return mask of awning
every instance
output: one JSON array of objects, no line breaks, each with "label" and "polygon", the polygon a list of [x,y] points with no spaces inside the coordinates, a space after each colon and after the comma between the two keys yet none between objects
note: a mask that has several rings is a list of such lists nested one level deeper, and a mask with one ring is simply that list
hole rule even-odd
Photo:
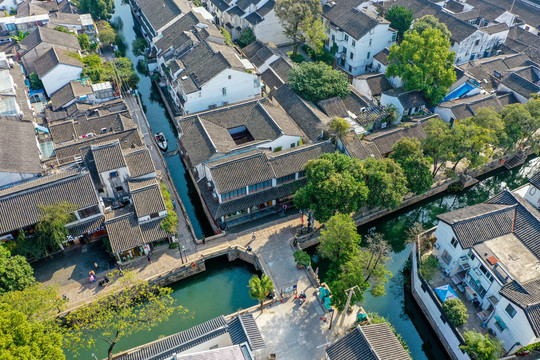
[{"label": "awning", "polygon": [[504,322],[499,316],[495,315],[494,317],[496,321],[503,330],[508,328]]}]

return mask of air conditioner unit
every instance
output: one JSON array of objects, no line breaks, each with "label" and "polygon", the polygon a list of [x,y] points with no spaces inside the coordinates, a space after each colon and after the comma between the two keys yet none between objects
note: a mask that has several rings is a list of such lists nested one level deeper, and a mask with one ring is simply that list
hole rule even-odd
[{"label": "air conditioner unit", "polygon": [[113,209],[109,206],[104,208],[104,213],[106,213],[106,214],[111,212],[112,210]]}]

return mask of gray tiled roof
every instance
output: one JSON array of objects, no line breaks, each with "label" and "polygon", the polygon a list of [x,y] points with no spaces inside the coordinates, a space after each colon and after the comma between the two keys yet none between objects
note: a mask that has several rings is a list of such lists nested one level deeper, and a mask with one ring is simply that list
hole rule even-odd
[{"label": "gray tiled roof", "polygon": [[26,37],[18,43],[19,53],[23,56],[30,50],[41,43],[45,43],[54,46],[54,45],[74,51],[80,50],[80,46],[76,36],[73,34],[68,34],[44,27],[38,27]]},{"label": "gray tiled roof", "polygon": [[40,221],[42,214],[39,206],[46,206],[55,204],[59,202],[68,202],[80,209],[100,204],[90,176],[88,172],[82,172],[70,171],[40,178],[35,180],[0,191],[0,211],[2,214],[2,221],[0,221],[0,234],[33,225]]},{"label": "gray tiled roof", "polygon": [[496,95],[489,95],[479,94],[469,97],[457,99],[442,103],[437,106],[451,109],[455,119],[460,120],[474,116],[480,108],[490,108],[497,112],[502,110],[503,106]]},{"label": "gray tiled roof", "polygon": [[161,194],[160,187],[156,179],[153,179],[148,181],[147,187],[141,187],[134,191],[133,187],[130,188],[131,195],[136,214],[139,218],[153,214],[166,210],[165,202]]},{"label": "gray tiled roof", "polygon": [[529,178],[529,182],[537,188],[540,189],[540,171],[538,172]]},{"label": "gray tiled roof", "polygon": [[326,350],[327,357],[331,360],[410,360],[409,356],[387,323],[374,324],[362,326],[358,326],[352,331],[329,346]]},{"label": "gray tiled roof", "polygon": [[63,64],[76,67],[83,68],[83,62],[78,58],[66,54],[70,52],[66,49],[61,47],[52,47],[51,49],[41,56],[35,61],[36,72],[40,78],[44,76],[58,65]]},{"label": "gray tiled roof", "polygon": [[385,48],[374,56],[374,60],[375,59],[383,65],[385,65],[385,66],[389,64],[388,56],[389,54],[389,49],[387,48]]},{"label": "gray tiled roof", "polygon": [[354,38],[358,40],[379,24],[389,24],[389,21],[372,13],[368,13],[367,11],[358,10],[357,7],[363,2],[359,0],[339,0],[336,5],[325,5],[323,8],[323,16],[333,24],[337,26]]},{"label": "gray tiled roof", "polygon": [[141,246],[145,244],[136,216],[132,213],[126,214],[105,222],[105,225],[110,243],[112,252],[117,253],[131,249],[137,246]]},{"label": "gray tiled roof", "polygon": [[540,26],[540,15],[534,5],[526,3],[521,1],[503,0],[485,0],[488,2],[508,10],[512,9],[512,14],[517,14],[520,19],[529,24],[536,27]]},{"label": "gray tiled roof", "polygon": [[155,41],[155,44],[158,49],[165,51],[172,47],[176,49],[184,43],[184,41],[188,39],[187,37],[183,37],[184,32],[191,31],[193,27],[199,23],[206,23],[206,22],[201,15],[190,11],[172,24],[168,27],[162,32],[162,36],[159,40]]},{"label": "gray tiled roof", "polygon": [[421,106],[426,104],[425,100],[421,92],[417,90],[406,91],[401,88],[397,89],[393,89],[383,92],[389,96],[396,97],[405,109],[409,109]]},{"label": "gray tiled roof", "polygon": [[80,96],[87,95],[93,93],[92,89],[90,85],[84,85],[78,81],[71,81],[64,86],[53,93],[50,98],[52,105],[52,110],[55,111],[61,108],[69,102],[75,99]]},{"label": "gray tiled roof", "polygon": [[339,117],[344,118],[348,116],[347,108],[345,106],[341,98],[339,97],[331,97],[333,98],[326,99],[319,102],[318,105],[323,111],[327,115],[330,117]]},{"label": "gray tiled roof", "polygon": [[165,230],[161,228],[161,219],[147,222],[140,225],[141,232],[145,243],[149,243],[160,240],[167,239],[168,234]]},{"label": "gray tiled roof", "polygon": [[187,12],[185,8],[187,4],[183,6],[181,1],[169,0],[136,0],[136,2],[156,32],[183,12]]},{"label": "gray tiled roof", "polygon": [[34,125],[30,122],[8,119],[0,117],[0,172],[15,173],[28,173],[41,174],[40,158],[38,148],[36,142]]},{"label": "gray tiled roof", "polygon": [[326,115],[320,111],[312,104],[305,101],[299,96],[287,85],[284,85],[271,93],[271,97],[276,100],[279,104],[297,124],[300,127],[310,140],[314,141],[320,137],[327,126],[331,119]]},{"label": "gray tiled roof", "polygon": [[99,173],[103,172],[122,168],[127,166],[118,140],[114,140],[109,143],[100,144],[91,146],[91,150],[94,158],[96,168]]},{"label": "gray tiled roof", "polygon": [[504,77],[501,83],[505,86],[513,91],[518,94],[528,99],[532,94],[540,92],[540,86],[536,85],[536,84],[529,81],[524,78],[516,73],[512,73],[505,77]]},{"label": "gray tiled roof", "polygon": [[325,153],[331,153],[335,151],[334,147],[329,141],[325,142],[294,148],[267,155],[270,164],[274,171],[276,178],[296,173],[302,171],[309,160],[317,159]]},{"label": "gray tiled roof", "polygon": [[446,2],[445,8],[450,11],[454,13],[458,13],[462,12],[464,8],[464,4],[458,2],[454,0],[450,0]]},{"label": "gray tiled roof", "polygon": [[131,178],[136,178],[140,176],[156,172],[156,169],[151,157],[149,150],[144,145],[144,147],[133,149],[135,150],[125,150],[124,155],[125,161],[128,167],[130,174]]},{"label": "gray tiled roof", "polygon": [[389,82],[385,75],[386,74],[368,74],[366,75],[361,75],[356,78],[364,80],[368,83],[367,84],[371,91],[372,96],[380,96],[384,92],[393,89]]}]

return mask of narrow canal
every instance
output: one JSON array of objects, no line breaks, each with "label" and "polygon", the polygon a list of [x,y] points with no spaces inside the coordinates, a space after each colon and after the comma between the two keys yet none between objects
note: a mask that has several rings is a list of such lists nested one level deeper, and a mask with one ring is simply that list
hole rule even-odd
[{"label": "narrow canal", "polygon": [[[387,264],[387,268],[392,272],[393,277],[386,286],[386,295],[381,297],[374,297],[367,293],[364,301],[361,305],[369,312],[376,312],[389,320],[403,337],[409,346],[412,357],[416,360],[426,359],[435,360],[445,359],[446,355],[435,337],[429,325],[409,294],[405,294],[401,272],[410,252],[410,245],[405,244],[406,233],[410,226],[419,221],[425,229],[429,229],[437,224],[437,215],[485,201],[505,188],[514,189],[526,183],[529,176],[540,170],[540,158],[530,159],[520,167],[507,172],[504,168],[486,176],[479,178],[480,182],[474,186],[458,194],[452,194],[444,193],[358,228],[361,235],[377,232],[381,233],[390,244],[392,248],[391,259]],[[319,267],[319,275],[324,282],[328,265],[317,256],[315,247],[308,250],[312,255],[314,269]]]},{"label": "narrow canal", "polygon": [[[173,181],[187,212],[189,218],[193,226],[194,232],[197,237],[213,235],[212,229],[208,223],[199,200],[198,195],[179,155],[171,157],[167,157],[166,161]],[[174,151],[177,147],[177,132],[175,127],[165,108],[161,98],[150,77],[142,73],[138,72],[140,79],[138,86],[146,115],[151,127],[154,132],[163,132],[167,139],[169,146],[168,151]],[[128,47],[126,56],[136,65],[138,60],[137,56],[132,52],[132,43],[136,36],[136,29],[133,17],[129,5],[121,0],[115,0],[115,11],[113,16],[113,20],[118,16],[122,21],[122,27],[120,33]]]}]

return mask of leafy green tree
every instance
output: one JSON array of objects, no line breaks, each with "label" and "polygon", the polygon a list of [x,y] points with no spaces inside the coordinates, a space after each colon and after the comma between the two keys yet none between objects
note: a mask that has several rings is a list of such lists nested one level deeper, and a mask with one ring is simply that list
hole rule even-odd
[{"label": "leafy green tree", "polygon": [[410,90],[421,90],[431,107],[439,103],[447,93],[449,88],[456,80],[456,75],[453,66],[455,53],[450,51],[450,42],[439,29],[426,29],[420,34],[415,30],[405,33],[404,39],[399,45],[395,44],[391,46],[388,58],[390,64],[385,75],[389,77],[401,77],[404,82],[405,89]]},{"label": "leafy green tree", "polygon": [[245,27],[240,33],[238,40],[238,45],[242,48],[256,41],[256,38],[254,33],[252,29],[248,27]]},{"label": "leafy green tree", "polygon": [[322,222],[326,222],[333,215],[338,212],[348,214],[356,211],[365,203],[368,193],[368,189],[363,180],[365,176],[365,171],[362,162],[358,159],[349,157],[343,154],[337,153],[332,154],[324,154],[318,159],[309,161],[305,168],[307,180],[307,184],[296,192],[294,202],[298,208],[312,210],[316,219]]},{"label": "leafy green tree", "polygon": [[426,137],[422,141],[422,147],[424,154],[430,157],[433,161],[433,169],[432,173],[434,177],[450,158],[453,144],[453,135],[449,125],[442,120],[437,118],[429,121],[428,125],[425,127]]},{"label": "leafy green tree", "polygon": [[413,27],[412,29],[417,31],[421,35],[426,29],[436,29],[440,30],[447,39],[450,39],[451,33],[445,24],[440,22],[435,16],[431,15],[426,15],[414,21]]},{"label": "leafy green tree", "polygon": [[313,62],[304,62],[292,68],[289,74],[289,85],[291,89],[305,99],[316,103],[320,101],[328,98],[337,96],[342,97],[347,97],[350,93],[349,84],[346,74],[340,71],[332,69],[332,67],[321,62],[317,63]]},{"label": "leafy green tree", "polygon": [[459,298],[454,298],[452,299],[448,299],[444,301],[443,305],[443,309],[449,321],[456,326],[460,326],[466,323],[469,317],[468,312],[467,314],[467,309],[463,303]]},{"label": "leafy green tree", "polygon": [[338,213],[330,218],[325,224],[325,228],[321,230],[320,243],[318,247],[318,252],[320,256],[329,260],[333,263],[340,264],[349,259],[354,257],[358,251],[358,247],[361,241],[361,238],[357,231],[356,225],[349,215],[347,214]]},{"label": "leafy green tree", "polygon": [[249,286],[248,284],[249,292],[250,297],[259,301],[261,306],[261,313],[263,310],[263,303],[267,296],[273,291],[274,285],[271,279],[267,275],[263,274],[260,278],[255,274],[249,281]]},{"label": "leafy green tree", "polygon": [[138,37],[132,42],[132,47],[133,53],[137,55],[141,55],[147,47],[148,46],[146,41],[144,38]]},{"label": "leafy green tree", "polygon": [[225,44],[226,44],[231,47],[235,45],[234,44],[232,40],[232,38],[229,32],[223,27],[221,27],[220,30],[222,34],[224,37]]},{"label": "leafy green tree", "polygon": [[[318,0],[277,0],[275,5],[274,10],[283,28],[285,35],[293,40],[293,55],[296,55],[299,42],[304,40],[304,34],[312,32],[311,25],[307,20],[316,19],[320,19],[322,12],[321,2]],[[317,38],[322,38],[325,36],[321,34],[315,35],[309,35],[312,39]],[[314,30],[320,32],[322,28],[318,24]]]},{"label": "leafy green tree", "polygon": [[30,257],[40,258],[39,257],[47,256],[50,251],[54,251],[60,248],[62,243],[64,242],[69,234],[68,229],[64,226],[76,219],[72,212],[76,210],[76,205],[65,202],[60,202],[53,205],[45,206],[39,206],[42,213],[41,219],[37,224],[35,228],[36,233],[36,237],[32,238],[33,248],[34,246],[33,252]]},{"label": "leafy green tree", "polygon": [[311,258],[309,254],[302,250],[298,250],[293,253],[294,259],[298,266],[305,267],[310,266],[311,264]]},{"label": "leafy green tree", "polygon": [[469,119],[455,124],[452,129],[453,137],[453,142],[452,155],[451,159],[454,163],[453,170],[455,170],[459,162],[464,159],[468,159],[468,167],[475,168],[483,165],[488,159],[486,155],[490,150],[490,145],[496,136],[491,131],[476,124]]},{"label": "leafy green tree", "polygon": [[393,147],[390,157],[400,165],[406,177],[409,190],[416,194],[420,194],[430,189],[433,182],[433,176],[431,172],[431,166],[432,162],[431,158],[424,156],[422,149],[421,142],[415,138],[401,138]]},{"label": "leafy green tree", "polygon": [[[115,44],[115,43],[117,39],[117,34],[115,30],[107,21],[103,20],[101,20],[96,23],[99,33],[98,35],[101,42],[105,45],[110,45]],[[103,0],[98,0],[101,1]]]},{"label": "leafy green tree", "polygon": [[334,117],[334,119],[330,122],[329,127],[330,131],[334,137],[338,139],[342,139],[344,135],[348,133],[350,128],[350,124],[344,119],[339,117]]},{"label": "leafy green tree", "polygon": [[23,32],[19,30],[17,34],[18,35],[12,35],[11,38],[15,40],[18,43],[28,36],[29,34],[29,32],[28,31],[23,33]]},{"label": "leafy green tree", "polygon": [[73,33],[69,31],[66,27],[59,25],[58,25],[54,27],[53,30],[69,34],[74,35]]},{"label": "leafy green tree", "polygon": [[386,20],[390,21],[390,26],[398,31],[397,37],[397,41],[400,42],[403,38],[405,32],[410,29],[413,19],[414,12],[412,10],[408,10],[401,6],[395,5],[387,12],[385,16]]},{"label": "leafy green tree", "polygon": [[461,345],[460,348],[461,349],[474,359],[479,360],[497,360],[505,353],[501,342],[495,338],[490,338],[488,334],[482,334],[475,331],[467,331],[463,334],[465,341],[465,345]]},{"label": "leafy green tree", "polygon": [[329,38],[326,34],[326,29],[320,16],[315,18],[309,18],[305,19],[301,26],[303,30],[303,36],[302,41],[307,45],[314,50],[316,54],[321,53],[324,46],[324,42]]},{"label": "leafy green tree", "polygon": [[82,50],[92,50],[92,44],[87,34],[86,33],[80,34],[82,35],[77,36],[80,46]]},{"label": "leafy green tree", "polygon": [[167,216],[162,220],[160,225],[162,229],[163,229],[169,234],[176,234],[178,226],[178,216],[174,210],[174,206],[172,202],[170,193],[166,187],[165,183],[162,182],[160,186],[161,192],[166,204],[167,212]]},{"label": "leafy green tree", "polygon": [[9,292],[21,290],[31,285],[35,282],[34,273],[33,269],[24,257],[19,255],[11,255],[11,252],[3,246],[0,246],[0,295]]},{"label": "leafy green tree", "polygon": [[36,72],[34,72],[29,74],[30,88],[33,90],[38,90],[43,89],[43,85]]},{"label": "leafy green tree", "polygon": [[498,147],[499,143],[504,143],[506,135],[504,130],[505,126],[500,114],[491,108],[481,108],[477,110],[476,115],[470,118],[473,123],[483,128],[488,129],[490,133],[494,135],[491,140],[491,144]]},{"label": "leafy green tree", "polygon": [[104,67],[112,66],[112,72],[115,77],[107,79],[112,81],[117,82],[116,80],[120,80],[120,86],[124,83],[133,88],[136,87],[139,81],[139,78],[135,71],[134,67],[130,59],[125,57],[119,57],[113,62],[107,62]]},{"label": "leafy green tree", "polygon": [[403,197],[407,192],[407,181],[402,169],[395,161],[389,158],[377,160],[370,158],[364,161],[364,165],[366,172],[366,184],[369,189],[369,195],[367,199],[367,205],[374,207],[379,206],[386,208],[395,208],[401,204]]},{"label": "leafy green tree", "polygon": [[140,280],[135,279],[133,273],[126,273],[122,276],[118,277],[118,270],[109,275],[112,281],[113,291],[98,293],[94,301],[70,313],[65,319],[65,337],[68,348],[76,351],[79,347],[94,348],[97,340],[101,340],[108,344],[107,359],[112,360],[114,347],[121,338],[126,337],[143,330],[150,330],[177,312],[185,312],[181,306],[176,306],[174,299],[170,296],[172,289],[167,287],[163,287]]},{"label": "leafy green tree", "polygon": [[502,144],[508,152],[513,152],[522,147],[530,145],[534,150],[538,150],[538,144],[540,137],[537,131],[540,126],[540,99],[532,98],[525,104],[514,104],[508,105],[502,110],[501,115],[503,120],[506,137]]},{"label": "leafy green tree", "polygon": [[95,21],[102,20],[107,20],[111,17],[114,10],[114,0],[79,0],[79,7],[83,13],[90,13],[92,17]]},{"label": "leafy green tree", "polygon": [[0,343],[0,358],[14,360],[64,360],[65,356],[62,349],[62,338],[61,334],[51,331],[42,324],[29,322],[24,314],[6,303],[0,303],[0,337],[2,340]]}]

